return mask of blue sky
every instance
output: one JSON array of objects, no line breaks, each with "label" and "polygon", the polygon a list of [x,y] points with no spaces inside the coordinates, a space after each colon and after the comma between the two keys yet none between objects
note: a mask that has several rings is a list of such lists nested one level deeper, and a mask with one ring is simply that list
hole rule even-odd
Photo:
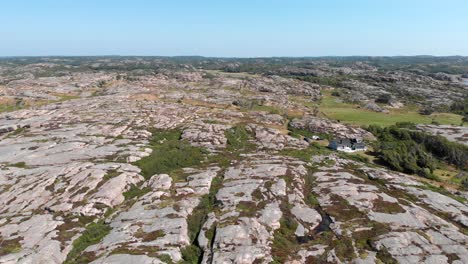
[{"label": "blue sky", "polygon": [[468,0],[268,0],[235,0],[230,1],[214,0],[67,0],[1,0],[0,5],[0,56],[71,55],[190,55],[238,57],[287,56],[395,55],[468,55]]}]

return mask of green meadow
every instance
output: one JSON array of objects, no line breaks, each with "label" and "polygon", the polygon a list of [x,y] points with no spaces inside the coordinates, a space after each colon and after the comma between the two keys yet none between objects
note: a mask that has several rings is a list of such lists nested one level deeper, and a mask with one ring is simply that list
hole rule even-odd
[{"label": "green meadow", "polygon": [[387,126],[392,125],[398,122],[412,122],[416,124],[429,124],[433,123],[459,125],[462,123],[462,116],[460,115],[449,113],[438,113],[436,112],[430,115],[420,115],[417,107],[412,106],[408,106],[398,109],[389,109],[388,113],[375,112],[359,107],[360,105],[341,102],[337,98],[332,96],[327,92],[324,95],[319,107],[322,114],[329,118],[337,120],[341,122],[360,126],[373,124],[383,126]]}]

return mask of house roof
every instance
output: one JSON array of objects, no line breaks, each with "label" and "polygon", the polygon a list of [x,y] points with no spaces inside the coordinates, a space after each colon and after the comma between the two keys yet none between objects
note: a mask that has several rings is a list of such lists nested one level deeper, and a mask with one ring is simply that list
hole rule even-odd
[{"label": "house roof", "polygon": [[333,140],[329,143],[334,143],[338,145],[350,145],[358,147],[363,147],[366,145],[362,142],[359,142],[357,139],[353,138],[338,138]]}]

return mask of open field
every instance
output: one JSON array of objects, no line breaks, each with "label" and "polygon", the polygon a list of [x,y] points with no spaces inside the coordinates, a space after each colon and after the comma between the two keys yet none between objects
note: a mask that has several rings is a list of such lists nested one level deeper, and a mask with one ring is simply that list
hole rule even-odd
[{"label": "open field", "polygon": [[450,113],[434,113],[427,116],[419,114],[417,107],[408,106],[398,109],[389,109],[388,113],[375,112],[361,108],[358,105],[341,102],[339,102],[337,98],[330,95],[329,92],[325,92],[322,100],[319,106],[320,111],[327,117],[332,119],[339,120],[342,122],[361,126],[373,124],[383,126],[387,126],[392,125],[398,122],[412,122],[416,124],[429,124],[435,122],[441,124],[447,124],[460,125],[462,122],[462,116]]}]

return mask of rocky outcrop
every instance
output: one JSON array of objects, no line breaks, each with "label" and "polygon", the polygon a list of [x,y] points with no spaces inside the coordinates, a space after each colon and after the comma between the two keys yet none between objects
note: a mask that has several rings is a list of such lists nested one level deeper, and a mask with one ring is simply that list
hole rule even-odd
[{"label": "rocky outcrop", "polygon": [[[182,261],[181,249],[191,244],[189,234],[187,218],[199,203],[202,196],[208,193],[213,179],[217,174],[219,168],[214,167],[201,171],[186,169],[184,173],[187,173],[187,182],[175,182],[166,174],[154,175],[141,188],[148,188],[148,193],[140,198],[126,211],[120,213],[113,218],[110,223],[111,231],[101,242],[86,249],[87,252],[91,252],[97,256],[102,256],[94,263],[105,263],[110,258],[117,262],[122,262],[129,257],[125,254],[112,257],[116,252],[130,252],[135,257],[137,255],[150,263],[159,263],[161,256],[168,255],[173,262]],[[145,257],[150,248],[152,257]]]},{"label": "rocky outcrop", "polygon": [[466,145],[468,145],[468,127],[464,126],[446,125],[439,125],[423,124],[419,124],[421,125],[417,125],[417,129],[435,135],[439,135],[444,137],[451,141],[459,143]]},{"label": "rocky outcrop", "polygon": [[253,124],[248,126],[249,129],[252,130],[255,136],[257,144],[259,145],[260,149],[268,149],[281,150],[285,148],[306,148],[309,144],[305,141],[292,137],[288,135],[281,134],[278,130],[271,128],[263,127]]},{"label": "rocky outcrop", "polygon": [[308,116],[300,119],[293,119],[289,124],[292,128],[299,129],[304,129],[314,133],[319,133],[330,134],[335,137],[352,138],[365,138],[372,139],[374,138],[372,134],[361,128],[352,127],[352,126],[336,122],[326,119],[312,116]]},{"label": "rocky outcrop", "polygon": [[294,80],[277,76],[272,76],[267,78],[249,78],[243,85],[249,89],[264,93],[281,94],[285,95],[287,94],[296,95],[300,95],[309,96],[315,99],[320,99],[320,86],[311,83]]},{"label": "rocky outcrop", "polygon": [[[212,244],[205,243],[202,263],[224,263],[228,262],[239,263],[268,263],[272,261],[271,245],[275,235],[275,231],[281,227],[281,218],[286,217],[297,220],[301,227],[301,236],[306,236],[314,230],[321,221],[321,215],[315,210],[304,203],[304,186],[300,183],[302,178],[308,173],[303,163],[295,160],[277,156],[259,155],[249,155],[246,160],[235,166],[228,168],[224,175],[223,186],[218,192],[216,196],[220,203],[219,211],[208,220],[209,225],[205,225],[202,234],[214,225],[216,231]],[[299,185],[287,186],[285,180],[297,182]],[[291,204],[292,208],[288,208],[287,204]]]},{"label": "rocky outcrop", "polygon": [[[202,70],[206,62],[201,60],[196,67],[188,63],[175,64],[164,58],[139,60],[107,58],[82,58],[81,67],[70,65],[61,58],[37,59],[37,63],[0,62],[0,104],[21,101],[20,108],[0,115],[0,263],[64,263],[67,259],[93,263],[290,263],[467,263],[468,259],[466,230],[468,223],[467,193],[462,190],[442,189],[416,177],[387,170],[379,165],[352,161],[350,156],[338,154],[289,135],[296,128],[319,134],[325,133],[334,137],[373,138],[367,131],[346,124],[314,116],[313,101],[319,99],[321,87],[338,85],[342,96],[370,102],[385,93],[403,102],[413,94],[441,104],[462,96],[464,90],[444,77],[440,80],[433,79],[424,71],[384,71],[366,62],[350,62],[345,65],[331,65],[326,59],[286,66],[268,65],[269,74],[285,74],[292,78],[242,73]],[[464,143],[464,128],[451,126],[419,125],[418,129]],[[228,60],[226,69],[238,70],[243,62]],[[110,68],[136,68],[131,71],[102,71],[103,66]],[[156,74],[137,67],[141,64],[155,66]],[[158,138],[161,132],[171,134],[168,138]],[[184,156],[186,148],[196,154]],[[304,78],[311,82],[300,81],[293,78]],[[287,124],[291,116],[299,117]],[[218,61],[220,69],[226,62]]]},{"label": "rocky outcrop", "polygon": [[208,149],[213,150],[226,147],[227,140],[225,136],[225,131],[230,128],[230,126],[221,124],[209,124],[202,122],[196,122],[191,126],[183,131],[182,138],[188,140],[193,145],[207,148]]}]

